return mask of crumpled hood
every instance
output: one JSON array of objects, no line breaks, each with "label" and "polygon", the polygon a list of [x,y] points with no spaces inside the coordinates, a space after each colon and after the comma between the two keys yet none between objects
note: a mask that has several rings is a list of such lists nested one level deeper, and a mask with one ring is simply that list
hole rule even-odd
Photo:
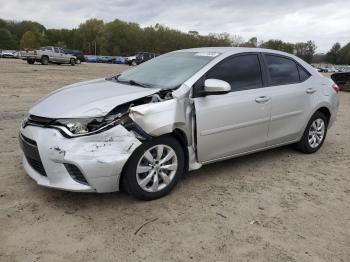
[{"label": "crumpled hood", "polygon": [[115,107],[121,104],[156,93],[161,89],[152,89],[129,85],[119,83],[103,79],[94,80],[82,82],[67,86],[57,90],[40,100],[29,110],[29,114],[51,118],[69,118],[90,117],[101,116],[105,115]]}]

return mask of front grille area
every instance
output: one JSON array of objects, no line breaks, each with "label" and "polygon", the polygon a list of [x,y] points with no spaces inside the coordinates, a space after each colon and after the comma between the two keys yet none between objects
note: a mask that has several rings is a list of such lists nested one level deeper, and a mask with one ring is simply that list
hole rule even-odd
[{"label": "front grille area", "polygon": [[88,183],[84,176],[80,170],[79,168],[72,164],[64,163],[65,167],[70,175],[75,181],[80,183],[83,184],[88,185]]},{"label": "front grille area", "polygon": [[24,154],[30,166],[36,171],[43,176],[47,176],[46,172],[44,168],[41,160],[36,141],[33,140],[20,134],[20,136],[19,141]]},{"label": "front grille area", "polygon": [[41,161],[38,161],[34,159],[32,159],[26,156],[26,158],[30,166],[40,174],[44,176],[47,176],[46,172]]}]

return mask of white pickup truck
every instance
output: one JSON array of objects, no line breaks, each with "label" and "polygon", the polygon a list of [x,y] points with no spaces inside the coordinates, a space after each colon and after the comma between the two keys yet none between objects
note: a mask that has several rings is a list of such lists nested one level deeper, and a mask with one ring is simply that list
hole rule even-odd
[{"label": "white pickup truck", "polygon": [[34,64],[35,62],[39,62],[44,65],[46,65],[50,63],[61,64],[71,64],[73,67],[76,63],[76,57],[72,55],[65,52],[63,48],[50,46],[45,46],[47,47],[41,47],[40,49],[31,51],[27,51],[23,53],[21,53],[22,57],[22,59],[27,61],[28,64]]}]

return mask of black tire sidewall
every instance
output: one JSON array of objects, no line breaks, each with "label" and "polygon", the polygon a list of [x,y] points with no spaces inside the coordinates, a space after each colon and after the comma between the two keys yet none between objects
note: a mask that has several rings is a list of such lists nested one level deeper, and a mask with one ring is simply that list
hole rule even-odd
[{"label": "black tire sidewall", "polygon": [[44,65],[48,65],[49,61],[49,60],[45,55],[43,58],[42,56],[41,63]]},{"label": "black tire sidewall", "polygon": [[[159,198],[166,195],[173,189],[184,172],[185,162],[185,155],[183,149],[178,141],[173,137],[169,135],[159,137],[155,138],[140,145],[133,153],[129,159],[124,170],[123,176],[123,184],[124,188],[128,193],[137,198],[143,200],[151,200]],[[145,151],[154,146],[159,144],[163,144],[171,147],[175,151],[178,161],[178,168],[174,178],[173,179],[170,184],[160,191],[158,192],[149,192],[145,191],[138,185],[136,175],[136,170],[139,160]]]},{"label": "black tire sidewall", "polygon": [[[328,126],[328,120],[326,116],[321,112],[316,112],[311,118],[308,123],[303,135],[303,137],[301,141],[301,148],[303,152],[308,153],[314,153],[319,150],[322,146],[326,138]],[[324,122],[325,126],[325,131],[323,139],[320,144],[316,148],[312,148],[309,143],[308,138],[310,128],[313,122],[320,117]]]},{"label": "black tire sidewall", "polygon": [[75,61],[72,57],[72,59],[70,59],[70,64],[71,66],[75,66]]}]

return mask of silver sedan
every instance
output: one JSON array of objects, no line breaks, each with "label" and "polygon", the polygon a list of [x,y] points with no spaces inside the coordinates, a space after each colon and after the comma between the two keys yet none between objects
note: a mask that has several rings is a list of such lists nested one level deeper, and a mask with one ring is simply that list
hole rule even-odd
[{"label": "silver sedan", "polygon": [[139,199],[150,200],[164,196],[172,190],[183,174],[209,163],[289,144],[293,144],[304,153],[314,153],[322,146],[329,128],[335,120],[339,103],[337,95],[339,88],[332,80],[322,76],[312,66],[292,55],[274,50],[241,48],[199,48],[177,51],[162,55],[112,78],[100,79],[70,85],[56,91],[39,101],[31,108],[20,129],[20,141],[24,153],[23,164],[26,171],[39,185],[64,190],[90,192],[108,192],[117,191],[121,188]]}]

